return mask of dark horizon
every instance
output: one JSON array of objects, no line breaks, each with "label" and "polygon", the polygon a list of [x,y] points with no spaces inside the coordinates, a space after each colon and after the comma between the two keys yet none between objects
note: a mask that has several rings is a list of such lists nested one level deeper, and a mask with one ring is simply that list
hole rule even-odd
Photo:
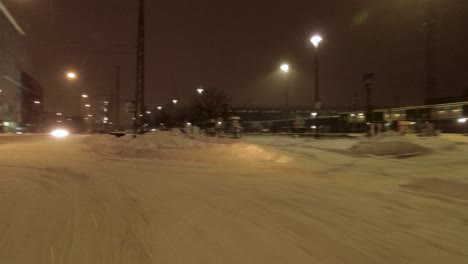
[{"label": "dark horizon", "polygon": [[[314,50],[308,39],[314,33],[321,33],[324,38],[320,53],[321,71],[321,98],[325,106],[351,106],[353,95],[358,94],[358,106],[365,106],[362,74],[375,72],[374,106],[393,106],[398,96],[401,105],[421,104],[425,98],[425,33],[423,28],[425,0],[411,1],[397,1],[376,4],[371,1],[353,0],[344,5],[339,1],[205,1],[196,2],[146,1],[146,105],[162,104],[175,96],[184,104],[199,86],[214,86],[225,91],[233,100],[233,104],[283,104],[283,91],[286,84],[291,90],[290,105],[311,105],[313,101],[313,62]],[[103,97],[113,89],[115,81],[115,65],[122,67],[122,100],[133,99],[135,84],[135,56],[131,54],[102,54],[95,51],[132,52],[136,43],[137,2],[107,1],[53,1],[31,2],[6,0],[6,4],[24,28],[33,63],[33,74],[43,83],[45,90],[46,109],[76,112],[75,98],[80,92],[77,87],[90,94]],[[464,49],[468,44],[468,22],[464,18],[468,3],[462,0],[446,2],[434,0],[436,24],[434,46],[434,69],[436,81],[436,97],[460,96],[468,86],[468,52]],[[291,70],[287,85],[278,70],[282,62],[290,63]],[[63,76],[68,69],[79,73],[79,81],[73,87]]]}]

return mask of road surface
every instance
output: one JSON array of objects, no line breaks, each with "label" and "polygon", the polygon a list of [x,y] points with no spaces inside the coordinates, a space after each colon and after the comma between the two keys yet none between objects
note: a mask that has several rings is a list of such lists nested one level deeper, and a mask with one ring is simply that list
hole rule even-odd
[{"label": "road surface", "polygon": [[[204,263],[282,263],[360,263],[426,263],[468,263],[468,198],[462,183],[453,187],[459,191],[456,196],[437,189],[428,191],[424,189],[430,179],[419,177],[427,175],[442,176],[453,170],[453,180],[466,181],[466,175],[452,168],[467,168],[461,161],[448,167],[434,158],[431,162],[438,165],[431,169],[419,166],[406,171],[402,166],[413,166],[410,161],[388,161],[387,170],[383,171],[367,159],[331,168],[284,164],[256,163],[239,161],[218,163],[133,159],[99,155],[90,151],[83,143],[85,136],[74,136],[62,140],[46,137],[19,137],[12,141],[0,140],[0,263],[50,263],[54,264],[77,263],[95,264],[102,263]],[[450,187],[451,181],[439,185]]]}]

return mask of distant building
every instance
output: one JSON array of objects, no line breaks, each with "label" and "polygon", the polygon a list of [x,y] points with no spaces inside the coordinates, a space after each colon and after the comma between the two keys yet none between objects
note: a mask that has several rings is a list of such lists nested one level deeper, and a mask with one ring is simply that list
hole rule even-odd
[{"label": "distant building", "polygon": [[24,36],[24,32],[16,27],[16,29],[11,22],[12,16],[9,21],[2,11],[0,12],[0,132],[12,132],[20,130],[35,132],[39,130],[41,122],[43,105],[43,89],[39,82],[32,77],[31,73],[31,64],[30,59],[26,51],[26,46]]}]

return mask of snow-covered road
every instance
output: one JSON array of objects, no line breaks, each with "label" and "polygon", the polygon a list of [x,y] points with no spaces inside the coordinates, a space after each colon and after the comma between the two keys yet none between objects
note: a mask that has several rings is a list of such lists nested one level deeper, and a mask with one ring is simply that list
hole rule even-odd
[{"label": "snow-covered road", "polygon": [[243,159],[211,148],[198,149],[198,156],[213,155],[220,158],[191,161],[133,158],[97,154],[85,144],[87,136],[74,136],[65,139],[26,137],[13,141],[0,140],[0,263],[50,263],[54,264],[77,263],[169,263],[253,263],[359,263],[468,264],[468,167],[466,145],[444,148],[436,153],[409,159],[393,159],[347,155],[337,146],[327,151],[312,141],[295,145],[291,140],[243,139],[247,143],[260,145],[235,145],[230,148],[260,155],[277,152],[282,162]]}]

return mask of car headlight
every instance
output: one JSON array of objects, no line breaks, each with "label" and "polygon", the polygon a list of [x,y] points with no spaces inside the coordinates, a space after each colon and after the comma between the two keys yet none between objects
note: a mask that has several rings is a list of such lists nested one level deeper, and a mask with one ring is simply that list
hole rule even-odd
[{"label": "car headlight", "polygon": [[60,138],[67,137],[69,134],[69,132],[65,130],[61,129],[56,129],[58,130],[53,130],[51,133],[52,136],[55,137]]}]

